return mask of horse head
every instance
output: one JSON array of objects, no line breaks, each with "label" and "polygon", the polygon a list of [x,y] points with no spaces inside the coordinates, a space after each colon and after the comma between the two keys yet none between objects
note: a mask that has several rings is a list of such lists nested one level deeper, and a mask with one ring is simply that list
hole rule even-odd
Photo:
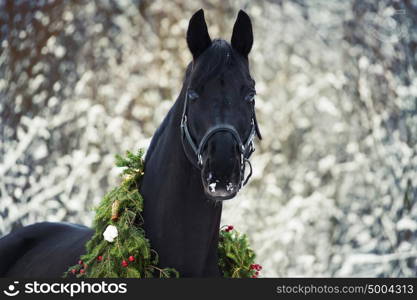
[{"label": "horse head", "polygon": [[[181,123],[182,139],[185,153],[192,164],[201,171],[202,186],[207,197],[213,200],[224,200],[233,198],[247,181],[252,173],[249,158],[254,150],[253,140],[255,136],[261,137],[255,115],[255,82],[250,75],[248,55],[252,47],[253,41],[252,25],[249,16],[241,10],[234,25],[231,43],[221,39],[211,39],[208,32],[203,10],[199,10],[191,17],[187,33],[187,43],[193,59],[188,68],[185,84],[184,102]],[[246,166],[250,167],[249,172],[245,172]]]}]

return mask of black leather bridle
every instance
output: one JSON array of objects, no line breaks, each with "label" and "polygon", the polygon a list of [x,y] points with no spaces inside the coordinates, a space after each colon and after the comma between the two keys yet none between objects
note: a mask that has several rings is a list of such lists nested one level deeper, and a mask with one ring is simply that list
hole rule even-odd
[{"label": "black leather bridle", "polygon": [[[262,139],[257,122],[255,113],[254,100],[252,105],[251,128],[248,138],[243,142],[238,132],[233,126],[226,124],[219,124],[210,128],[203,137],[198,145],[196,143],[190,133],[187,121],[188,121],[187,113],[189,89],[187,88],[185,95],[183,111],[180,125],[182,142],[186,155],[192,164],[197,168],[201,170],[203,164],[202,157],[202,153],[209,139],[215,134],[219,132],[227,132],[231,133],[238,145],[241,161],[241,180],[239,189],[247,183],[252,174],[252,167],[249,159],[251,155],[255,150],[253,139],[254,139],[255,135],[260,139]],[[186,142],[194,152],[195,158],[194,160],[187,152],[186,147]],[[250,172],[245,179],[245,169],[246,163],[250,166]]]}]

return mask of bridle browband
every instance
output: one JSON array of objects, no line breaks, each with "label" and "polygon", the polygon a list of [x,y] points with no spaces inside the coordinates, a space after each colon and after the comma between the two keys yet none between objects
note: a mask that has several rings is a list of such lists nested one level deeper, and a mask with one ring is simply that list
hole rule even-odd
[{"label": "bridle browband", "polygon": [[[202,157],[202,153],[209,139],[215,134],[219,132],[229,132],[234,138],[238,145],[241,161],[241,180],[239,189],[247,183],[252,174],[252,167],[249,159],[251,155],[255,150],[253,139],[257,135],[259,139],[262,139],[257,122],[253,103],[253,106],[251,120],[251,128],[250,133],[245,142],[243,142],[238,132],[233,126],[226,124],[219,124],[210,128],[203,137],[198,145],[195,142],[190,133],[188,125],[187,109],[188,105],[188,96],[189,88],[186,89],[185,96],[180,128],[181,128],[181,134],[182,142],[186,155],[192,164],[197,168],[201,170],[203,164]],[[187,153],[186,146],[187,142],[194,153],[196,159],[194,159]],[[245,169],[246,163],[250,166],[250,172],[245,179]]]}]

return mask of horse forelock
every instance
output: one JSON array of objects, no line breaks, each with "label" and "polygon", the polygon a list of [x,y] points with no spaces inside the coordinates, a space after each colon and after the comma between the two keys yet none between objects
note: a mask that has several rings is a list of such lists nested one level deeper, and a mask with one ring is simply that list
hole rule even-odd
[{"label": "horse forelock", "polygon": [[221,77],[234,66],[237,66],[237,70],[243,74],[244,79],[248,85],[252,85],[253,81],[249,74],[247,67],[244,60],[232,47],[227,41],[220,39],[214,39],[211,45],[198,59],[194,66],[193,63],[188,66],[187,71],[188,76],[192,83],[192,89],[198,89],[206,82],[211,79]]}]

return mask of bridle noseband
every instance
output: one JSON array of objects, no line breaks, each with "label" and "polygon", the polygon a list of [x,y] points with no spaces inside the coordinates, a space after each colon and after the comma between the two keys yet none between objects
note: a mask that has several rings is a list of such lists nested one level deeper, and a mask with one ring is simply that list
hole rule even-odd
[{"label": "bridle noseband", "polygon": [[[241,180],[239,189],[247,183],[252,174],[252,167],[249,159],[251,155],[255,150],[254,143],[253,141],[256,134],[260,140],[262,138],[259,131],[254,108],[254,103],[253,105],[251,121],[251,128],[250,133],[245,142],[243,142],[238,132],[233,126],[226,124],[219,124],[210,128],[205,134],[198,145],[195,142],[190,133],[188,125],[187,109],[188,103],[188,95],[189,89],[187,88],[185,95],[184,104],[180,127],[181,129],[181,136],[184,150],[191,163],[197,168],[201,170],[203,164],[202,157],[202,153],[209,139],[215,134],[219,132],[229,132],[234,138],[238,145],[241,162]],[[188,154],[186,148],[186,144],[187,142],[194,153],[196,159],[192,159]],[[246,163],[250,166],[250,171],[245,180],[245,169]]]}]

